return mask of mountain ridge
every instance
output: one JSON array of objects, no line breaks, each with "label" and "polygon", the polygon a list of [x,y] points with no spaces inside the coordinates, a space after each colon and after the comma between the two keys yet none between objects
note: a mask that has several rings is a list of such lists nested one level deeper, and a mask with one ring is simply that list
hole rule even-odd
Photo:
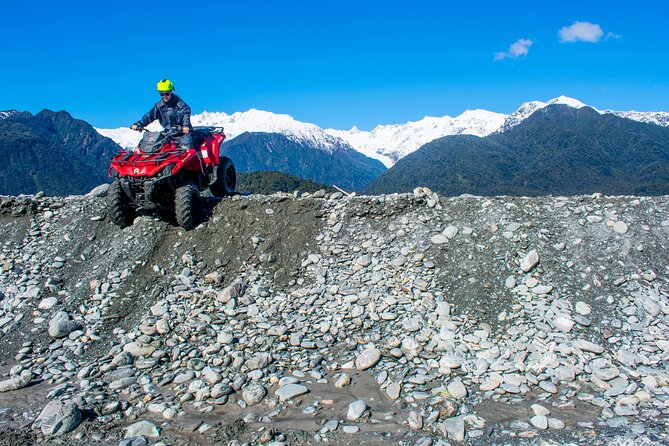
[{"label": "mountain ridge", "polygon": [[[636,121],[650,123],[665,127],[669,126],[669,112],[648,112],[600,110],[576,99],[565,96],[559,96],[545,102],[539,101],[529,101],[522,104],[510,115],[479,109],[465,111],[458,116],[452,117],[447,115],[439,117],[426,116],[420,120],[399,124],[378,125],[370,131],[361,130],[354,126],[350,130],[323,129],[312,123],[298,121],[288,115],[253,109],[243,112],[236,112],[229,115],[222,112],[205,112],[193,115],[193,124],[202,125],[223,126],[230,140],[245,131],[267,133],[279,133],[298,143],[304,143],[321,150],[329,151],[351,147],[368,157],[379,160],[388,168],[426,143],[444,136],[463,134],[486,136],[496,132],[503,132],[517,125],[536,111],[547,106],[561,104],[576,108],[589,107],[601,114],[612,114]],[[100,133],[111,138],[123,147],[134,148],[141,137],[139,133],[126,128],[96,129]],[[154,123],[151,129],[158,130],[160,127]]]},{"label": "mountain ridge", "polygon": [[598,192],[617,195],[656,195],[669,194],[669,128],[630,120],[608,113],[603,114],[589,107],[576,108],[565,105],[554,104],[537,110],[519,124],[504,132],[498,132],[485,137],[456,135],[443,137],[426,144],[400,161],[373,182],[365,192],[375,194],[382,193],[407,192],[418,186],[426,186],[440,193],[450,195],[468,194],[481,195],[557,195],[584,194]]},{"label": "mountain ridge", "polygon": [[33,193],[41,190],[49,194],[67,195],[87,192],[94,187],[108,180],[106,170],[100,167],[100,160],[107,162],[120,148],[112,140],[101,135],[89,124],[82,120],[73,118],[67,111],[44,110],[34,115],[27,112],[17,112],[0,120],[0,193],[7,194]]}]

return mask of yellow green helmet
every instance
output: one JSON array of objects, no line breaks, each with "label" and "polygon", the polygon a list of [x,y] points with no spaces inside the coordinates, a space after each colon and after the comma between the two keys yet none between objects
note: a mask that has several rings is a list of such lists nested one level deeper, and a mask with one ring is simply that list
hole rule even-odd
[{"label": "yellow green helmet", "polygon": [[162,79],[164,80],[160,80],[157,84],[157,90],[160,92],[170,92],[174,90],[174,84],[168,79]]}]

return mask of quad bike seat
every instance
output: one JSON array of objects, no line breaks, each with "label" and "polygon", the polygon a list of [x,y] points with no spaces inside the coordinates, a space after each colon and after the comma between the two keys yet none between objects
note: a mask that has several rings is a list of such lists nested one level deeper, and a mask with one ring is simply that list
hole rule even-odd
[{"label": "quad bike seat", "polygon": [[199,148],[202,144],[204,142],[205,136],[209,134],[208,132],[200,130],[201,129],[194,129],[191,133],[193,141],[193,145],[195,148]]}]

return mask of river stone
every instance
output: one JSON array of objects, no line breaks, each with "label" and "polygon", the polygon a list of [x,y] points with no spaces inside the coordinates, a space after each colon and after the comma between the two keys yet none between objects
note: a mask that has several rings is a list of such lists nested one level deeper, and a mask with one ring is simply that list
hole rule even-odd
[{"label": "river stone", "polygon": [[78,406],[72,402],[62,402],[58,400],[53,400],[45,407],[35,421],[35,425],[39,427],[44,435],[49,436],[58,436],[72,431],[80,424],[83,418]]},{"label": "river stone", "polygon": [[562,382],[570,382],[575,380],[577,371],[573,366],[567,365],[562,365],[553,370],[553,376]]},{"label": "river stone", "polygon": [[516,279],[512,276],[510,276],[506,278],[505,283],[505,287],[511,289],[515,287],[517,283]]},{"label": "river stone", "polygon": [[580,301],[576,303],[575,308],[576,312],[580,315],[584,316],[588,316],[591,312],[591,307],[587,303]]},{"label": "river stone", "polygon": [[351,421],[356,421],[362,416],[365,411],[367,406],[365,402],[361,400],[358,400],[350,403],[347,414],[347,419]]},{"label": "river stone", "polygon": [[531,408],[533,412],[536,416],[546,416],[550,415],[550,410],[538,404],[533,404],[532,403]]},{"label": "river stone", "polygon": [[565,427],[565,423],[559,419],[550,417],[549,419],[548,417],[548,427],[551,429],[564,429]]},{"label": "river stone", "polygon": [[151,313],[156,317],[160,317],[166,314],[168,311],[167,307],[163,305],[155,305],[150,308]]},{"label": "river stone", "polygon": [[126,428],[125,438],[142,437],[156,438],[160,437],[160,428],[151,422],[150,421],[142,420],[131,425]]},{"label": "river stone", "polygon": [[419,413],[415,411],[411,411],[408,416],[407,420],[410,430],[415,431],[417,431],[423,428],[423,418]]},{"label": "river stone", "polygon": [[95,187],[84,196],[88,199],[99,198],[106,196],[108,192],[110,185],[109,183],[104,183]]},{"label": "river stone", "polygon": [[566,333],[570,331],[573,327],[574,323],[568,316],[560,315],[553,319],[553,323],[556,328],[561,331]]},{"label": "river stone", "polygon": [[520,265],[523,272],[528,272],[536,266],[539,261],[539,256],[537,250],[532,250],[526,254],[526,255],[522,260]]},{"label": "river stone", "polygon": [[445,236],[442,234],[438,234],[431,237],[431,242],[435,244],[443,244],[448,243],[449,239]]},{"label": "river stone", "polygon": [[69,316],[65,311],[58,312],[51,320],[50,319],[48,332],[50,336],[57,339],[62,338],[68,336],[72,332],[80,328],[80,325],[75,321],[69,319]]},{"label": "river stone", "polygon": [[624,365],[631,367],[635,366],[640,360],[639,356],[635,353],[628,349],[624,348],[619,350],[615,358]]},{"label": "river stone", "polygon": [[615,417],[606,421],[607,425],[610,427],[614,428],[618,428],[623,427],[628,425],[628,421],[626,417]]},{"label": "river stone", "polygon": [[234,282],[217,295],[216,300],[223,303],[228,303],[231,299],[236,298],[243,296],[246,290],[246,284],[240,280]]},{"label": "river stone", "polygon": [[259,353],[245,363],[249,370],[253,370],[262,369],[266,367],[271,363],[272,359],[271,355],[268,353]]},{"label": "river stone", "polygon": [[444,419],[452,417],[456,415],[459,409],[458,403],[454,399],[448,398],[439,403],[437,407],[438,412],[440,418]]},{"label": "river stone", "polygon": [[611,367],[593,368],[592,375],[604,381],[609,381],[617,377],[620,373],[617,367]]},{"label": "river stone", "polygon": [[491,378],[481,383],[480,388],[480,390],[484,391],[488,391],[493,390],[497,388],[501,385],[501,383],[498,379],[492,378]]},{"label": "river stone", "polygon": [[554,394],[558,392],[557,386],[553,383],[549,381],[540,381],[539,386],[545,391]]},{"label": "river stone", "polygon": [[526,288],[533,288],[539,285],[539,283],[540,283],[538,279],[529,275],[528,275],[523,279],[523,283],[528,287]]},{"label": "river stone", "polygon": [[401,389],[401,383],[397,382],[388,385],[385,390],[390,399],[395,400],[400,397]]},{"label": "river stone", "polygon": [[339,421],[337,420],[328,420],[323,424],[323,428],[328,429],[326,430],[332,432],[336,431],[339,426]]},{"label": "river stone", "polygon": [[614,223],[613,228],[614,231],[620,234],[625,234],[628,230],[628,226],[625,222],[621,221],[618,221]]},{"label": "river stone", "polygon": [[443,428],[443,434],[448,436],[448,438],[457,442],[461,442],[464,441],[465,435],[465,425],[463,416],[456,416],[458,417],[447,418],[442,424],[437,427]]},{"label": "river stone", "polygon": [[342,388],[348,386],[351,382],[351,376],[345,373],[342,373],[337,379],[334,384],[336,388]]},{"label": "river stone", "polygon": [[190,381],[195,378],[195,373],[192,371],[188,370],[183,372],[176,375],[173,381],[176,384],[181,384]]},{"label": "river stone", "polygon": [[281,402],[287,401],[297,396],[307,393],[308,391],[307,387],[303,385],[299,384],[289,384],[276,390],[275,394]]},{"label": "river stone", "polygon": [[260,403],[263,399],[267,393],[267,391],[264,386],[258,383],[254,382],[243,389],[242,394],[243,399],[248,405],[252,406]]},{"label": "river stone", "polygon": [[355,363],[357,369],[361,371],[366,370],[372,367],[378,363],[381,357],[381,353],[378,349],[374,348],[369,348],[365,350],[356,358]]},{"label": "river stone", "polygon": [[553,290],[553,286],[551,285],[537,285],[532,288],[531,291],[534,294],[541,295],[545,295],[549,293]]},{"label": "river stone", "polygon": [[646,312],[652,317],[658,316],[661,310],[659,303],[653,299],[649,297],[640,297],[636,300],[636,304]]},{"label": "river stone", "polygon": [[414,332],[419,331],[422,327],[423,325],[419,319],[415,318],[407,318],[402,321],[402,326],[406,331],[410,332]]},{"label": "river stone", "polygon": [[127,344],[123,347],[123,351],[129,353],[135,357],[142,356],[149,356],[156,350],[155,347],[148,345],[144,345],[138,342],[132,342]]},{"label": "river stone", "polygon": [[206,367],[202,372],[202,376],[206,382],[212,385],[214,385],[218,383],[222,380],[222,375],[218,372],[208,367]]},{"label": "river stone", "polygon": [[0,382],[0,393],[16,390],[23,388],[29,385],[32,379],[32,373],[28,371],[23,371],[20,376],[11,378]]},{"label": "river stone", "polygon": [[47,311],[50,310],[55,307],[55,306],[58,302],[57,298],[55,297],[48,297],[43,299],[42,299],[38,305],[39,309]]},{"label": "river stone", "polygon": [[121,390],[129,387],[136,383],[137,379],[133,377],[126,377],[114,381],[109,384],[109,388],[113,390]]},{"label": "river stone", "polygon": [[531,416],[530,421],[532,425],[539,429],[544,430],[548,428],[548,420],[546,416],[542,415],[536,415],[532,417]]},{"label": "river stone", "polygon": [[161,319],[156,322],[156,331],[160,334],[166,334],[170,332],[170,326],[168,321],[163,319]]},{"label": "river stone", "polygon": [[166,406],[165,403],[151,403],[147,406],[147,410],[152,413],[157,414],[161,414],[166,410]]},{"label": "river stone", "polygon": [[216,341],[221,344],[225,345],[230,344],[233,340],[233,334],[228,332],[219,332],[217,336]]},{"label": "river stone", "polygon": [[407,257],[403,256],[400,255],[391,262],[392,265],[396,267],[400,267],[404,265],[407,261]]},{"label": "river stone", "polygon": [[579,340],[574,341],[573,346],[583,351],[588,352],[594,353],[598,354],[603,353],[604,349],[603,347],[599,345],[592,342],[581,339],[577,339]]},{"label": "river stone", "polygon": [[464,399],[467,395],[467,390],[466,388],[460,379],[455,379],[448,384],[447,388],[448,392],[453,398],[458,399]]},{"label": "river stone", "polygon": [[298,384],[301,382],[300,381],[297,377],[293,376],[285,376],[280,379],[278,384],[281,387],[285,386],[289,384]]},{"label": "river stone", "polygon": [[453,239],[457,234],[459,230],[458,229],[458,228],[452,225],[449,225],[442,233],[445,237],[449,239]]}]

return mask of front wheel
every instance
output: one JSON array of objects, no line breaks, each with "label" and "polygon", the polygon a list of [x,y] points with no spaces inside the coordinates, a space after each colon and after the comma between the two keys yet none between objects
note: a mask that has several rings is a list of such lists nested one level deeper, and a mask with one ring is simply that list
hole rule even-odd
[{"label": "front wheel", "polygon": [[135,210],[131,205],[130,199],[122,188],[120,183],[118,181],[114,181],[111,185],[108,192],[108,208],[111,221],[119,227],[124,228],[132,224],[135,217]]},{"label": "front wheel", "polygon": [[234,164],[230,158],[222,157],[219,163],[216,167],[216,179],[210,186],[211,193],[215,196],[230,196],[235,194],[236,184],[236,172]]},{"label": "front wheel", "polygon": [[196,218],[195,219],[199,198],[199,191],[194,183],[187,183],[177,189],[175,193],[175,211],[177,223],[185,229],[190,230],[195,226]]}]

